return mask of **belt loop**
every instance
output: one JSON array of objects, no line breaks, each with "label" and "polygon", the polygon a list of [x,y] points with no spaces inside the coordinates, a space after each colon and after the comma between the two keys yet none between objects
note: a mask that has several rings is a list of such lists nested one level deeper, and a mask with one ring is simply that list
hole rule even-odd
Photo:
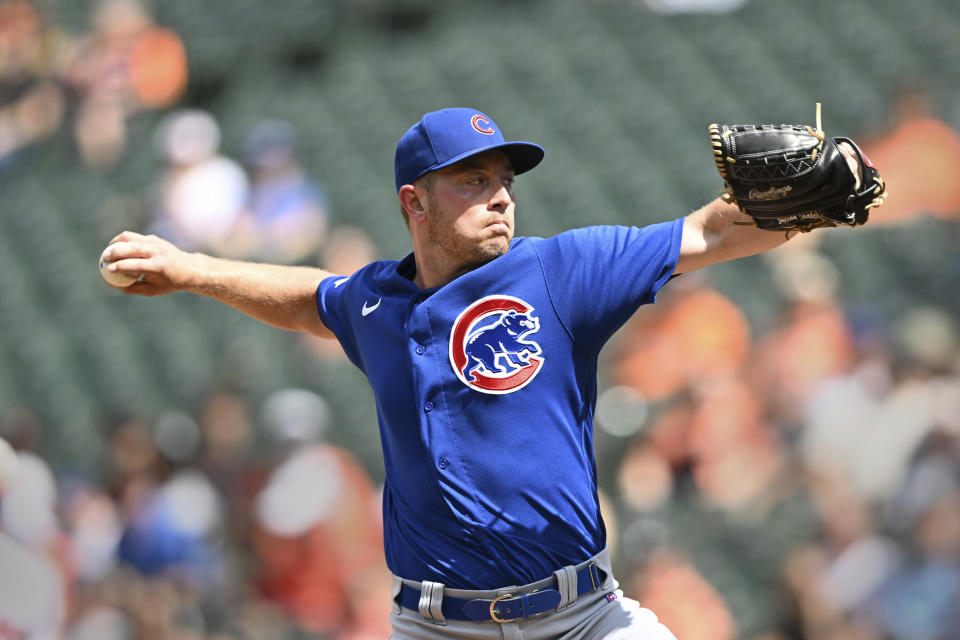
[{"label": "belt loop", "polygon": [[561,599],[557,609],[560,610],[572,604],[577,598],[578,591],[577,586],[577,573],[574,566],[566,566],[554,572],[554,575],[557,581],[558,589],[561,595]]},{"label": "belt loop", "polygon": [[421,584],[421,594],[419,602],[418,610],[421,616],[428,621],[437,624],[445,624],[446,620],[442,612],[442,608],[444,585],[443,583],[424,581]]},{"label": "belt loop", "polygon": [[403,587],[403,580],[398,576],[391,574],[392,613],[397,614],[401,614],[402,608],[399,602],[399,596]]}]

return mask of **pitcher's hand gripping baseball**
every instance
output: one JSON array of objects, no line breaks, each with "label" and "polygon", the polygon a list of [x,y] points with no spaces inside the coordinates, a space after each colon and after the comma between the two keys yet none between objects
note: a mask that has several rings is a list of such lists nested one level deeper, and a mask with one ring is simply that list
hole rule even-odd
[{"label": "pitcher's hand gripping baseball", "polygon": [[884,180],[852,139],[840,137],[828,138],[821,127],[818,102],[816,128],[804,125],[739,125],[711,124],[709,130],[716,165],[726,185],[723,199],[734,203],[761,229],[805,232],[816,228],[842,225],[857,226],[867,222],[870,209],[881,205],[886,197]]},{"label": "pitcher's hand gripping baseball", "polygon": [[129,231],[125,231],[112,239],[101,255],[100,262],[101,273],[111,286],[122,287],[122,292],[147,296],[161,295],[185,288],[196,269],[194,263],[200,259],[198,255],[183,251],[167,241],[152,235],[144,235]]}]

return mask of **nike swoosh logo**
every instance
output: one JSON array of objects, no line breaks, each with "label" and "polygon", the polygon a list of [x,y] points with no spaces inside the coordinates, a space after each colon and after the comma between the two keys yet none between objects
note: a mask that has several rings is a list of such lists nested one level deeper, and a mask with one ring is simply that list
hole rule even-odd
[{"label": "nike swoosh logo", "polygon": [[334,282],[334,288],[338,288],[345,283],[351,278],[347,277],[338,280]]},{"label": "nike swoosh logo", "polygon": [[373,312],[380,306],[382,299],[378,299],[377,303],[372,306],[368,306],[365,301],[362,310],[362,316],[366,316]]}]

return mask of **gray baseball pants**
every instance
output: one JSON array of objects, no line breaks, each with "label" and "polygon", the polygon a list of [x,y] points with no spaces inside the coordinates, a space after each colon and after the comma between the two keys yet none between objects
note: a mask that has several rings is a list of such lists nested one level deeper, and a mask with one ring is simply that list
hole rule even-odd
[{"label": "gray baseball pants", "polygon": [[[434,583],[421,584],[394,576],[393,583],[394,604],[390,619],[393,629],[391,640],[443,640],[451,638],[477,640],[676,640],[675,636],[659,621],[654,613],[639,606],[637,602],[624,596],[612,574],[608,553],[606,549],[592,559],[607,576],[602,587],[577,598],[576,571],[591,561],[557,570],[553,577],[523,586],[487,591],[448,589]],[[556,610],[530,618],[501,623],[493,621],[481,622],[443,619],[434,617],[439,612],[444,593],[453,597],[491,599],[504,594],[528,593],[543,588],[559,589],[562,599]],[[427,595],[418,611],[406,609],[395,602],[403,584],[421,589]]]}]

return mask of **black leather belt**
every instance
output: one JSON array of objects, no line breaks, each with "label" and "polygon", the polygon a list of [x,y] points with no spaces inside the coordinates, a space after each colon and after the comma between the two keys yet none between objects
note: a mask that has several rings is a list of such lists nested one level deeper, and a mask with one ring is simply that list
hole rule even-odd
[{"label": "black leather belt", "polygon": [[[563,598],[557,589],[548,587],[528,593],[515,595],[510,593],[491,599],[467,599],[443,595],[441,610],[446,619],[485,622],[491,621],[505,622],[527,618],[549,612],[557,608]],[[605,573],[598,568],[595,562],[591,562],[577,571],[577,597],[598,589],[603,583],[606,577]],[[402,607],[419,612],[421,589],[403,584],[397,600]]]}]

